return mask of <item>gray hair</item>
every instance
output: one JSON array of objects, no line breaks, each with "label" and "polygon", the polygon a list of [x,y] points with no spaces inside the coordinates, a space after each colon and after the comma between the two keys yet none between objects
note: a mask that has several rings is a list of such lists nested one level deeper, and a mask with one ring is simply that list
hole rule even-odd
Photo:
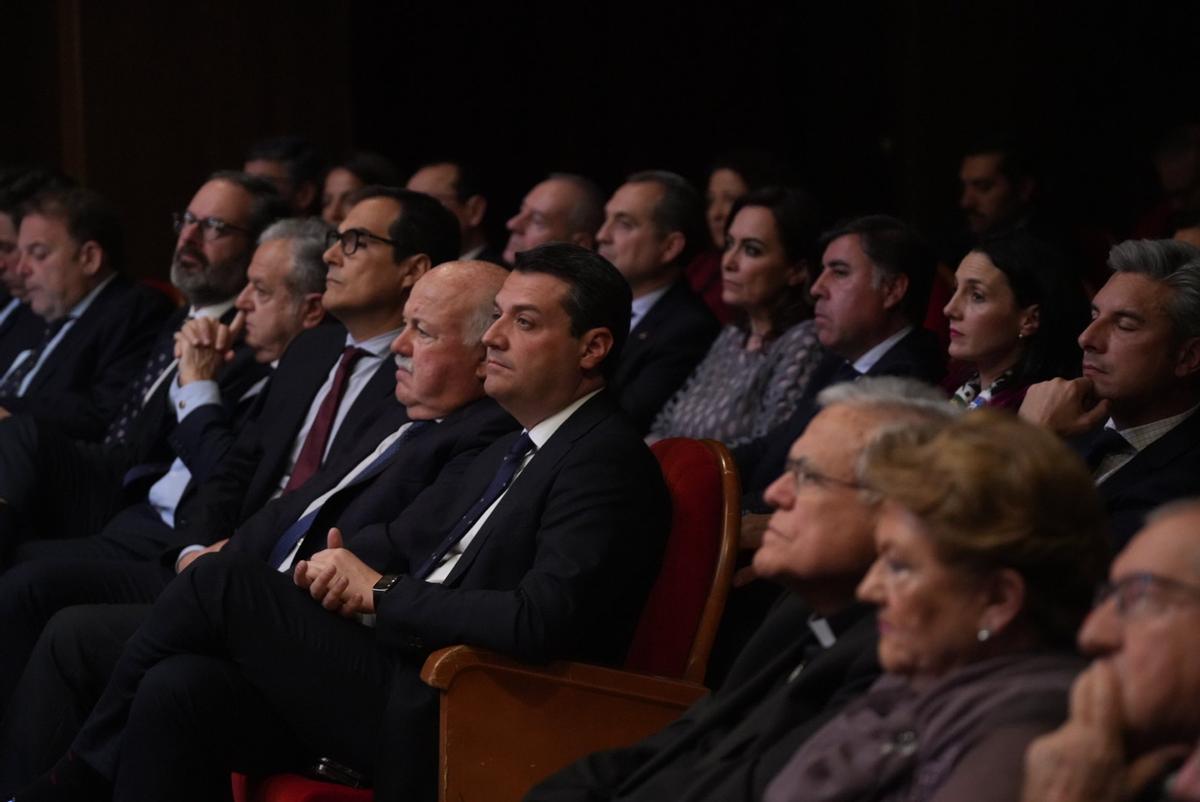
[{"label": "gray hair", "polygon": [[1116,273],[1140,274],[1163,284],[1172,291],[1166,310],[1178,339],[1185,339],[1200,336],[1200,248],[1175,240],[1127,240],[1111,247],[1108,258],[1108,265]]},{"label": "gray hair", "polygon": [[595,234],[604,222],[604,212],[605,196],[597,184],[587,177],[575,173],[556,172],[551,174],[545,179],[566,182],[575,188],[579,195],[579,199],[571,208],[567,216],[567,220],[572,234],[582,232],[590,236]]},{"label": "gray hair", "polygon": [[943,392],[932,385],[911,378],[892,376],[864,376],[854,381],[841,383],[824,388],[817,396],[817,404],[823,408],[838,405],[876,409],[893,412],[905,422],[945,422],[957,417],[961,412],[960,407],[948,402]]},{"label": "gray hair", "polygon": [[[1144,522],[1146,526],[1157,523],[1165,519],[1179,515],[1193,514],[1200,515],[1200,497],[1191,497],[1174,500],[1163,504],[1153,510],[1146,515]],[[1200,553],[1194,553],[1190,564],[1194,573],[1200,576]]]},{"label": "gray hair", "polygon": [[266,228],[258,238],[258,245],[277,240],[287,240],[291,243],[292,265],[285,279],[285,285],[296,303],[307,294],[324,292],[328,267],[322,258],[326,248],[326,237],[331,228],[320,218],[310,217],[306,218],[289,218],[277,221]]}]

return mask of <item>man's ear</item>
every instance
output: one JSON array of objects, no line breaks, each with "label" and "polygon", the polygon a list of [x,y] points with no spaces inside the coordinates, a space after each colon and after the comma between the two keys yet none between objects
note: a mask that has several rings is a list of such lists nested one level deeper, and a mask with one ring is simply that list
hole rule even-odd
[{"label": "man's ear", "polygon": [[684,249],[686,245],[686,238],[682,232],[676,231],[672,231],[665,236],[660,245],[660,262],[665,265],[673,262],[677,259]]},{"label": "man's ear", "polygon": [[105,263],[103,248],[92,239],[80,246],[78,260],[81,265],[84,275],[91,277],[98,275]]},{"label": "man's ear", "polygon": [[487,208],[487,202],[484,196],[477,194],[468,198],[464,204],[468,225],[473,228],[482,224]]},{"label": "man's ear", "polygon": [[411,256],[404,260],[403,266],[406,270],[406,275],[404,276],[403,283],[404,288],[409,289],[427,272],[433,267],[430,257],[422,252]]},{"label": "man's ear", "polygon": [[320,324],[326,314],[323,306],[321,293],[308,293],[301,298],[300,305],[300,322],[303,329],[313,328]]},{"label": "man's ear", "polygon": [[596,327],[585,332],[580,338],[580,366],[586,371],[596,370],[604,360],[612,349],[614,344],[614,339],[610,329],[603,327]]},{"label": "man's ear", "polygon": [[570,243],[574,244],[587,249],[591,251],[595,251],[595,239],[594,234],[583,231],[576,231],[570,235]]},{"label": "man's ear", "polygon": [[790,265],[787,270],[786,283],[789,286],[802,286],[807,282],[809,274],[809,264],[807,259],[802,259]]},{"label": "man's ear", "polygon": [[909,277],[901,272],[891,276],[885,277],[883,287],[884,294],[883,305],[885,309],[890,310],[900,305],[903,301],[907,293],[909,285]]},{"label": "man's ear", "polygon": [[1186,338],[1179,347],[1176,358],[1175,375],[1179,378],[1185,378],[1193,376],[1200,370],[1200,337]]}]

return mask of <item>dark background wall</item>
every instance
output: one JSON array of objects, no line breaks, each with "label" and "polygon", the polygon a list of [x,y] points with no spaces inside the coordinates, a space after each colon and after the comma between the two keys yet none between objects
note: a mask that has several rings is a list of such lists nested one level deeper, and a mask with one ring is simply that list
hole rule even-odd
[{"label": "dark background wall", "polygon": [[580,170],[610,187],[632,168],[669,167],[701,180],[707,160],[730,146],[759,146],[785,153],[833,216],[870,210],[894,210],[933,230],[954,216],[958,159],[964,143],[991,128],[1021,129],[1038,143],[1051,170],[1046,184],[1061,206],[1119,233],[1154,191],[1148,153],[1166,126],[1200,118],[1197,3],[1068,4],[1011,0],[767,4],[758,2],[617,4],[484,2],[300,3],[272,7],[228,0],[195,4],[59,1],[4,5],[7,46],[0,48],[0,70],[10,78],[0,118],[0,163],[42,161],[61,166],[122,204],[132,236],[135,273],[164,275],[170,249],[169,212],[183,205],[206,172],[240,164],[245,145],[260,136],[288,131],[304,133],[333,156],[354,146],[379,150],[409,168],[440,154],[463,154],[485,168],[493,184],[492,223],[499,228],[529,186],[548,170]]}]

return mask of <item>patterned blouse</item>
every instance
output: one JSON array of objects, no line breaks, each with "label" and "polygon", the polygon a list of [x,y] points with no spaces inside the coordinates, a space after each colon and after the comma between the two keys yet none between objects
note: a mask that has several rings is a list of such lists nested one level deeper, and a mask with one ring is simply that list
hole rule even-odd
[{"label": "patterned blouse", "polygon": [[733,447],[757,438],[791,416],[823,354],[812,321],[799,322],[755,352],[744,349],[747,333],[733,324],[724,328],[686,383],[662,409],[651,427],[650,436],[654,439],[677,436],[715,439]]}]

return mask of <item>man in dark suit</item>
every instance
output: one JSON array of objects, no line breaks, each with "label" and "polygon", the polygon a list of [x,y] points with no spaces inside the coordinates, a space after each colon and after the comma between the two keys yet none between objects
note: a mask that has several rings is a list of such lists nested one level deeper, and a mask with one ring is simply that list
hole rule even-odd
[{"label": "man in dark suit", "polygon": [[136,284],[119,274],[123,261],[123,234],[116,209],[99,195],[87,189],[73,188],[42,192],[27,203],[18,236],[20,255],[17,269],[24,280],[27,304],[43,323],[42,336],[11,363],[0,377],[0,416],[23,413],[57,427],[65,434],[83,439],[99,438],[118,409],[172,306],[162,294]]},{"label": "man in dark suit", "polygon": [[1030,387],[1019,414],[1074,440],[1074,444],[1091,467],[1108,512],[1116,550],[1121,548],[1143,524],[1146,513],[1162,503],[1200,493],[1200,346],[1200,249],[1174,240],[1130,240],[1112,247],[1108,261],[1113,273],[1092,301],[1092,322],[1078,339],[1083,351],[1083,375],[1075,380],[1055,379]]},{"label": "man in dark suit", "polygon": [[441,202],[459,221],[461,241],[461,253],[457,258],[462,261],[477,260],[487,261],[502,265],[506,264],[500,251],[488,242],[486,220],[488,204],[480,174],[474,167],[460,160],[448,160],[426,163],[415,171],[405,186],[410,190],[427,194]]},{"label": "man in dark suit", "polygon": [[[122,487],[136,485],[136,478],[161,474],[175,456],[167,439],[177,419],[168,392],[179,362],[173,361],[175,333],[188,317],[232,317],[234,297],[245,283],[245,271],[258,233],[278,215],[281,205],[271,185],[240,173],[218,171],[200,188],[183,214],[175,216],[178,239],[171,267],[172,281],[190,303],[169,318],[106,433],[103,444],[76,441],[53,426],[22,414],[0,421],[0,533],[0,548],[10,547],[18,534],[95,532],[123,503]],[[238,347],[234,357],[221,371],[222,398],[235,405],[264,374],[248,349]]]},{"label": "man in dark suit", "polygon": [[[314,598],[305,598],[286,576],[247,556],[224,552],[199,560],[165,591],[143,626],[127,645],[112,680],[68,756],[17,799],[91,798],[112,792],[115,799],[208,799],[227,791],[229,767],[279,768],[299,765],[319,752],[375,775],[377,796],[430,800],[434,795],[436,755],[436,694],[418,680],[420,664],[431,649],[464,641],[534,661],[564,656],[611,660],[622,655],[656,570],[668,524],[668,498],[655,460],[604,392],[607,357],[615,357],[628,330],[629,290],[605,261],[572,245],[549,245],[523,255],[496,298],[495,319],[487,333],[486,391],[527,428],[488,447],[461,476],[433,484],[395,522],[364,528],[342,548],[340,535],[330,532],[330,547],[295,565],[294,580]],[[373,630],[354,619],[373,615]]]},{"label": "man in dark suit", "polygon": [[781,472],[789,445],[801,434],[816,411],[815,397],[824,387],[864,375],[905,375],[933,383],[941,378],[945,357],[933,334],[921,328],[935,271],[935,259],[913,229],[896,218],[878,215],[854,219],[821,236],[822,269],[811,289],[815,302],[814,320],[819,339],[829,353],[815,372],[793,417],[762,438],[735,450],[734,454],[743,477],[744,503],[749,510],[762,511],[762,491]]},{"label": "man in dark suit", "polygon": [[630,175],[605,206],[605,221],[597,233],[598,251],[618,269],[630,284],[633,296],[630,338],[622,354],[615,381],[620,405],[643,432],[648,431],[656,414],[679,388],[706,353],[720,326],[708,308],[692,291],[682,271],[704,244],[705,230],[703,204],[697,191],[683,178],[667,171],[646,171]]},{"label": "man in dark suit", "polygon": [[955,414],[934,389],[909,380],[885,378],[832,387],[820,396],[821,410],[791,448],[787,470],[768,488],[767,497],[775,511],[754,560],[758,573],[788,588],[741,654],[723,686],[660,732],[630,747],[598,753],[583,759],[540,784],[526,798],[532,802],[563,802],[602,799],[628,802],[663,799],[722,802],[761,799],[766,785],[801,743],[844,704],[867,687],[878,674],[875,617],[855,601],[855,589],[875,556],[873,533],[877,506],[859,491],[854,472],[860,454],[881,430],[898,424],[940,422]]},{"label": "man in dark suit", "polygon": [[[406,328],[393,345],[400,368],[395,394],[409,415],[384,415],[341,462],[327,465],[302,487],[268,504],[238,527],[224,548],[251,556],[281,571],[325,546],[330,526],[352,534],[370,524],[395,518],[425,488],[441,477],[457,477],[478,452],[517,424],[483,393],[485,348],[479,340],[490,321],[495,295],[506,275],[505,269],[484,262],[444,263],[418,280],[406,305]],[[63,564],[20,589],[9,580],[23,565],[0,580],[0,617],[15,624],[3,634],[0,662],[15,678],[42,624],[56,610],[69,604],[126,602],[75,608],[54,618],[12,704],[0,742],[0,786],[16,785],[45,770],[66,747],[105,681],[121,644],[134,630],[164,586],[198,554],[180,556],[177,547],[161,562],[110,561],[82,566]],[[69,665],[57,661],[66,642],[83,663]],[[89,694],[76,681],[85,676],[98,687]],[[200,553],[222,550],[217,544]]]}]

